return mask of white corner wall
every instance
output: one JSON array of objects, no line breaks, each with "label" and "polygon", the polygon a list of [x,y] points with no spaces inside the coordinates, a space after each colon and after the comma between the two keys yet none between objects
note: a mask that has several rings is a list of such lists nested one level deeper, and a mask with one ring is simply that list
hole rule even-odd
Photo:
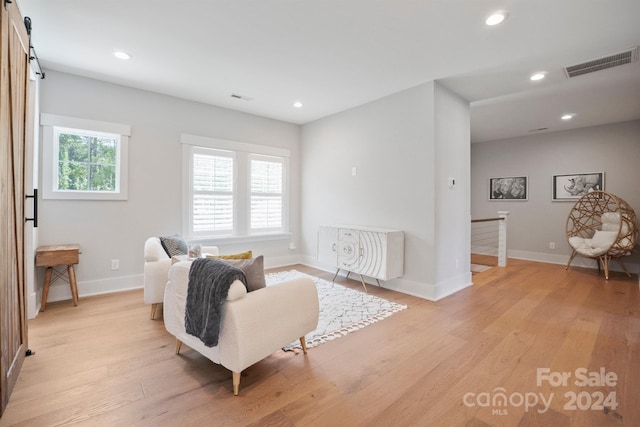
[{"label": "white corner wall", "polygon": [[[566,219],[574,203],[569,201],[555,202],[551,201],[552,175],[599,171],[605,171],[605,190],[624,198],[640,215],[640,168],[637,163],[640,158],[640,121],[632,121],[518,138],[471,144],[471,192],[472,214],[474,218],[495,217],[496,211],[505,210],[510,211],[508,226],[508,257],[562,264],[566,264],[571,251],[565,235]],[[493,176],[529,176],[528,201],[488,201],[488,179]],[[629,269],[638,272],[639,256],[637,252],[624,261]],[[578,257],[571,265],[596,268],[595,261]],[[555,250],[549,249],[549,242],[555,242]]]},{"label": "white corner wall", "polygon": [[[443,86],[436,83],[435,88],[435,151],[437,160],[435,164],[435,194],[436,226],[435,299],[439,299],[472,284],[470,264],[470,122],[469,103]],[[449,180],[453,180],[453,186]]]},{"label": "white corner wall", "polygon": [[[463,280],[454,272],[447,271],[448,265],[437,268],[437,235],[440,229],[437,221],[446,222],[436,207],[442,176],[455,172],[462,184],[453,192],[442,195],[448,207],[467,206],[449,220],[462,228],[461,218],[468,221],[469,211],[468,175],[469,139],[468,106],[434,82],[430,82],[302,126],[302,180],[301,213],[304,262],[325,269],[331,268],[317,263],[317,231],[319,225],[344,224],[387,227],[403,230],[405,234],[405,254],[404,276],[384,283],[385,287],[433,300],[438,299],[461,287]],[[453,258],[462,260],[461,268],[467,264],[468,240],[463,243],[465,232],[449,234],[453,227],[440,232],[442,239],[453,237],[441,245]],[[452,154],[460,156],[460,164],[455,158],[444,162],[456,166],[439,168],[440,156],[448,157]],[[357,172],[356,176],[351,175],[354,167]],[[457,125],[459,130],[449,130]],[[466,137],[466,146],[461,142]],[[446,105],[439,111],[440,104]]]},{"label": "white corner wall", "polygon": [[[77,276],[80,296],[123,290],[142,286],[143,246],[147,237],[181,232],[181,155],[180,134],[186,133],[242,142],[285,148],[291,151],[290,173],[291,177],[290,221],[293,243],[299,246],[300,205],[300,168],[299,149],[300,127],[296,125],[154,93],[59,72],[46,70],[47,79],[41,84],[41,112],[104,121],[128,124],[132,130],[129,146],[129,199],[121,201],[40,200],[40,216],[39,239],[41,245],[79,243],[82,252],[77,270]],[[245,245],[224,246],[217,242],[223,252],[251,249],[257,254],[264,254],[266,265],[287,264],[298,260],[298,252],[289,249],[290,239]],[[69,286],[64,282],[58,280],[51,288],[49,300],[70,299]],[[110,271],[110,259],[120,259],[120,270]],[[37,286],[42,287],[42,272]]]}]

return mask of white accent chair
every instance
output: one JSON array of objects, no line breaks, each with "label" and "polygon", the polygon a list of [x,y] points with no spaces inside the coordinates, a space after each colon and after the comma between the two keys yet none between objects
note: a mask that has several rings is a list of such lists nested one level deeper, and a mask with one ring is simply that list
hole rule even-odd
[{"label": "white accent chair", "polygon": [[182,342],[212,361],[223,366],[232,371],[233,393],[238,396],[240,375],[243,370],[277,351],[298,338],[306,355],[305,335],[317,327],[319,312],[319,304],[316,286],[310,278],[302,277],[268,286],[248,293],[243,283],[237,280],[231,285],[224,307],[218,345],[214,347],[208,347],[197,337],[186,333],[184,324],[190,262],[178,262],[171,267],[168,274],[169,280],[165,288],[163,309],[165,328],[176,337],[175,354],[179,354]]},{"label": "white accent chair", "polygon": [[[172,263],[171,259],[167,254],[162,245],[159,237],[150,237],[145,241],[144,250],[144,302],[151,305],[151,320],[155,318],[158,305],[163,302],[164,291],[168,278],[167,274]],[[219,255],[217,246],[203,246],[201,252],[213,255]]]}]

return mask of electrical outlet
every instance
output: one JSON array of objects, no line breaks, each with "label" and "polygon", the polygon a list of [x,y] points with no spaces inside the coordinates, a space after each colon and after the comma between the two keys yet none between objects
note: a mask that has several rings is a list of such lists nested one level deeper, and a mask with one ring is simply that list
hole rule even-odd
[{"label": "electrical outlet", "polygon": [[112,259],[111,262],[111,270],[119,270],[119,259]]},{"label": "electrical outlet", "polygon": [[549,242],[549,249],[554,250],[555,248],[555,242]]}]

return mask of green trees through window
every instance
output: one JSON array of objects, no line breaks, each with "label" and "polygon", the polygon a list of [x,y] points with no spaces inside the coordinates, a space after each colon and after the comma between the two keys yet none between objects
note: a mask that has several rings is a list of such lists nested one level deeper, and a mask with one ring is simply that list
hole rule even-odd
[{"label": "green trees through window", "polygon": [[58,148],[58,190],[87,191],[93,191],[110,192],[117,191],[117,167],[119,135],[86,133],[80,131],[65,129],[57,132]]}]

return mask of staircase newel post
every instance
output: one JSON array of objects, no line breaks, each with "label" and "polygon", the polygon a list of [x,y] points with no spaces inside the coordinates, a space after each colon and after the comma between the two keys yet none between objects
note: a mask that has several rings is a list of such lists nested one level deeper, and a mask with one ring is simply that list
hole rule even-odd
[{"label": "staircase newel post", "polygon": [[497,222],[499,223],[498,230],[498,267],[506,267],[507,263],[507,218],[509,214],[509,211],[498,211],[498,217],[504,218]]}]

